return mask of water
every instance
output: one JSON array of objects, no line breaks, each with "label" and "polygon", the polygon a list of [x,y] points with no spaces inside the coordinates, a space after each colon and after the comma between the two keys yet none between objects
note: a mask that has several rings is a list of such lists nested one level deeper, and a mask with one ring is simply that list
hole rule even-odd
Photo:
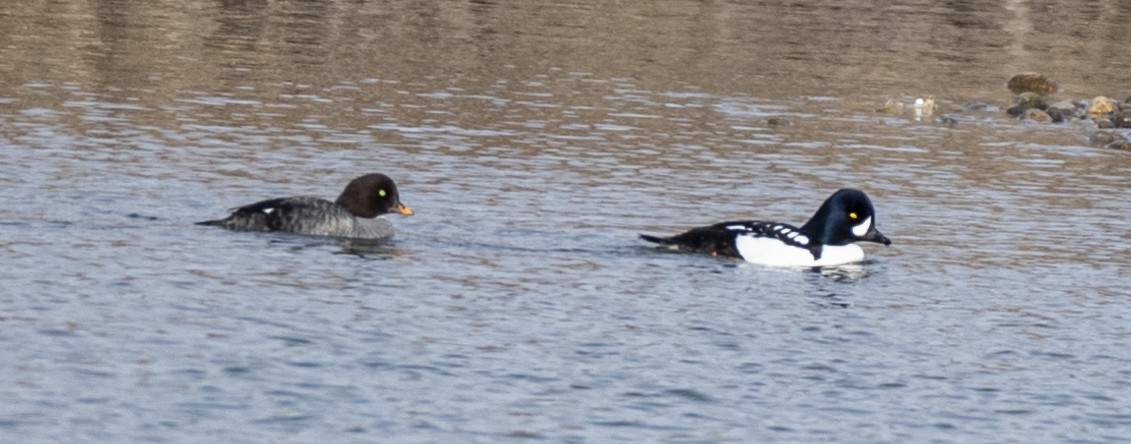
[{"label": "water", "polygon": [[[0,440],[27,442],[196,442],[207,436],[226,442],[1122,442],[1131,430],[1131,380],[1126,276],[1131,272],[1127,185],[1131,156],[1089,145],[1090,121],[1051,126],[1021,124],[996,111],[962,111],[964,103],[1009,104],[1003,82],[1018,71],[1041,70],[1061,83],[1057,99],[1126,98],[1131,70],[1121,54],[1131,11],[1108,3],[864,3],[586,2],[214,2],[160,3],[14,1],[0,5],[0,185],[0,354]],[[663,234],[731,218],[764,218],[801,224],[830,192],[848,185],[868,191],[892,246],[865,245],[870,260],[861,266],[823,272],[768,269],[715,258],[657,252],[634,238],[640,232]],[[388,245],[216,230],[190,224],[262,198],[299,194],[334,197],[350,178],[370,171],[390,174],[416,217],[395,217],[399,235]],[[956,125],[874,112],[890,97],[906,102],[933,94]]]}]

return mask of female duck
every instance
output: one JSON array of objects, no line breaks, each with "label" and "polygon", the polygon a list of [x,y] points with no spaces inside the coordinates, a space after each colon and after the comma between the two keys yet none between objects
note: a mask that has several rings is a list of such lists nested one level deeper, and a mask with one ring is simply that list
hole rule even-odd
[{"label": "female duck", "polygon": [[391,178],[382,174],[368,174],[352,180],[334,203],[317,197],[304,196],[270,199],[237,208],[228,218],[198,222],[199,225],[217,226],[233,231],[273,231],[309,235],[370,239],[383,239],[393,236],[393,226],[383,215],[394,212],[404,215],[412,215],[413,211],[400,202],[397,187]]}]

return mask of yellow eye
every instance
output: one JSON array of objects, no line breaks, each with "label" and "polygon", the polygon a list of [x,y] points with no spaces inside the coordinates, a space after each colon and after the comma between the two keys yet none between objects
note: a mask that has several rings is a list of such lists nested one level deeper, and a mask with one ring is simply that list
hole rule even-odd
[{"label": "yellow eye", "polygon": [[387,193],[386,192],[384,189],[380,189],[378,192],[379,196],[381,197],[385,197]]},{"label": "yellow eye", "polygon": [[849,218],[853,220],[856,220],[858,217],[856,213],[854,212],[850,212],[849,214]]}]

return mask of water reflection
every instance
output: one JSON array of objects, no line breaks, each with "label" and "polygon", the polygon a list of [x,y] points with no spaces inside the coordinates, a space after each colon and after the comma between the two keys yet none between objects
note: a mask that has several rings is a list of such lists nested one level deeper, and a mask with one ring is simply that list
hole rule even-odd
[{"label": "water reflection", "polygon": [[[937,4],[667,2],[519,2],[195,1],[172,4],[106,0],[86,3],[23,0],[0,3],[0,16],[14,25],[0,37],[0,179],[5,187],[0,233],[4,375],[17,383],[1,396],[0,435],[29,440],[177,440],[206,430],[239,441],[316,440],[360,433],[420,441],[499,441],[499,436],[565,441],[813,441],[848,436],[829,424],[853,423],[856,440],[1068,441],[1085,428],[1121,439],[1128,381],[1123,296],[1129,264],[1125,153],[1087,146],[1088,122],[1029,127],[1004,116],[1005,78],[1039,68],[1061,83],[1060,99],[1126,94],[1127,69],[1109,58],[1127,37],[1128,8],[1108,2],[1034,4],[954,1]],[[804,220],[831,191],[847,186],[867,189],[892,248],[865,246],[870,262],[831,270],[779,270],[697,255],[661,254],[637,241],[636,234],[735,219]],[[398,237],[386,244],[206,230],[190,224],[239,202],[298,192],[333,194],[342,178],[375,169],[395,176],[420,216],[397,221]],[[957,125],[874,111],[891,97],[908,104],[932,94]]]},{"label": "water reflection", "polygon": [[[48,74],[39,80],[65,79],[71,71],[61,60],[85,61],[89,79],[124,89],[148,85],[167,92],[222,82],[230,88],[240,84],[287,81],[318,84],[338,68],[376,78],[409,79],[460,73],[493,82],[493,73],[522,79],[555,66],[596,74],[615,73],[640,80],[649,90],[662,81],[654,73],[665,72],[707,87],[721,86],[728,91],[756,91],[762,97],[790,97],[818,92],[842,98],[916,92],[941,93],[997,83],[1018,71],[1038,68],[1063,79],[1066,90],[1101,89],[1107,85],[1086,85],[1075,79],[1119,79],[1118,68],[1102,62],[1127,33],[1124,25],[1129,11],[1095,2],[1047,12],[1014,1],[1001,6],[949,1],[936,8],[876,8],[851,2],[837,6],[775,3],[742,5],[695,2],[594,4],[507,2],[380,3],[317,1],[260,2],[256,1],[195,2],[180,8],[106,0],[64,8],[27,0],[4,5],[6,16],[40,25],[47,32],[27,35],[37,43],[16,45],[5,64],[16,69],[17,79]],[[1094,30],[1095,43],[1076,45],[1073,30]],[[625,24],[649,24],[637,34],[621,32]],[[44,48],[65,56],[36,60]],[[92,33],[49,31],[92,28]],[[1034,67],[1034,50],[1046,56]]]}]

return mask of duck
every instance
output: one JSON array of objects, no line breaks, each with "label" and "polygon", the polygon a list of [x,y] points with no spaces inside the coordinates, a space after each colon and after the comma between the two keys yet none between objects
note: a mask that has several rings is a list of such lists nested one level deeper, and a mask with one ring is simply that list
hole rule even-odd
[{"label": "duck", "polygon": [[232,214],[225,218],[198,222],[197,225],[214,226],[234,231],[281,232],[305,235],[379,240],[389,238],[393,235],[393,224],[383,216],[392,213],[410,216],[415,213],[400,201],[399,193],[395,182],[387,175],[376,173],[359,176],[350,181],[335,202],[312,196],[300,196],[268,199],[233,209]]},{"label": "duck", "polygon": [[800,228],[785,223],[765,221],[732,221],[694,228],[677,235],[665,237],[642,234],[641,239],[672,250],[741,259],[758,265],[785,267],[826,267],[860,262],[864,260],[864,250],[856,242],[874,242],[889,246],[892,241],[877,230],[874,206],[865,192],[855,189],[845,188],[837,191],[827,198],[812,217]]}]

